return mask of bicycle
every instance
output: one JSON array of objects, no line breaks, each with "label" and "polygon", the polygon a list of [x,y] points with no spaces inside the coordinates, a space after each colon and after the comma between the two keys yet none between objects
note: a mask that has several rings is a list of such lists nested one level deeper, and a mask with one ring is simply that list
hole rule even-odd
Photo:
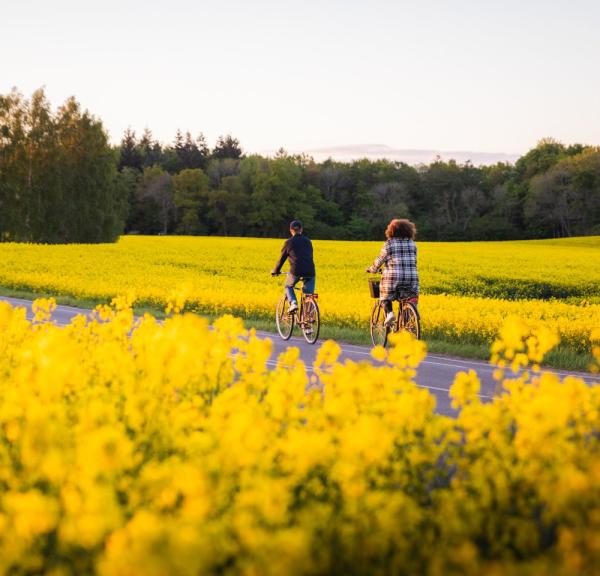
[{"label": "bicycle", "polygon": [[370,319],[370,333],[373,346],[381,345],[385,347],[390,333],[406,331],[411,333],[419,340],[421,335],[420,316],[416,306],[412,301],[414,298],[402,298],[398,299],[398,310],[396,316],[395,322],[391,325],[385,323],[386,312],[379,298],[380,279],[369,278],[369,285],[371,297],[377,299],[373,306]]},{"label": "bicycle", "polygon": [[[292,334],[295,323],[300,327],[305,339],[309,344],[313,344],[317,341],[320,330],[320,314],[317,300],[319,294],[311,293],[306,293],[302,290],[299,306],[297,310],[291,313],[289,311],[290,303],[284,294],[277,303],[276,312],[276,324],[280,337],[284,340],[289,340]],[[295,286],[293,290],[299,290]]]}]

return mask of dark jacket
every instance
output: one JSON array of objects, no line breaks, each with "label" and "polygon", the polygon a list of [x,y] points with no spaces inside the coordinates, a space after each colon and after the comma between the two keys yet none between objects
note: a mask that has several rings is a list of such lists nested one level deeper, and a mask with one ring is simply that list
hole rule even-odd
[{"label": "dark jacket", "polygon": [[313,257],[313,250],[311,240],[302,234],[296,234],[288,239],[285,243],[282,249],[281,255],[274,269],[274,273],[279,273],[286,259],[289,259],[290,269],[290,273],[296,276],[305,277],[313,277],[316,275]]}]

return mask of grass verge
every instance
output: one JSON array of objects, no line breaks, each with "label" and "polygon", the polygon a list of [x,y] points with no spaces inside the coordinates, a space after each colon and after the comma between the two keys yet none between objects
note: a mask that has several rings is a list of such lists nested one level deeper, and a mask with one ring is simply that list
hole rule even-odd
[{"label": "grass verge", "polygon": [[[428,339],[425,334],[424,338],[430,353],[447,355],[462,358],[488,360],[490,355],[490,345],[484,343],[462,342],[451,341],[435,338]],[[591,354],[581,354],[560,345],[548,353],[543,364],[545,366],[559,369],[588,372],[593,359]],[[108,303],[108,300],[97,300],[81,298],[65,295],[57,295],[41,292],[35,292],[22,289],[13,289],[0,286],[0,296],[18,298],[30,300],[53,297],[59,305],[93,309],[96,305]],[[320,340],[333,339],[341,342],[367,346],[371,344],[368,328],[368,322],[366,318],[364,329],[333,326],[325,324],[321,327]],[[274,320],[253,316],[244,318],[245,325],[264,332],[276,333]],[[135,313],[139,315],[149,313],[158,318],[165,318],[164,310],[153,306],[141,305],[134,308]],[[213,314],[200,314],[213,321],[218,316]]]}]

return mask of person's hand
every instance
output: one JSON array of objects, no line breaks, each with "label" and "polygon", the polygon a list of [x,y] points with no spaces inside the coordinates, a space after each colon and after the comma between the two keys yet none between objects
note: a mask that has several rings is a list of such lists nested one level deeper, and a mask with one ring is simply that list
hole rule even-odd
[{"label": "person's hand", "polygon": [[279,275],[279,273],[274,270],[271,271],[271,276],[274,276],[272,277]]},{"label": "person's hand", "polygon": [[368,273],[373,273],[373,272],[370,267],[369,267],[365,269],[365,272]]}]

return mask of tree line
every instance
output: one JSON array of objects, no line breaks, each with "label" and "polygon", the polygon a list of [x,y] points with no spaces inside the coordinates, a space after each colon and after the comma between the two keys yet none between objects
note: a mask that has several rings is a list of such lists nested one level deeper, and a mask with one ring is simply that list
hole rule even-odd
[{"label": "tree line", "polygon": [[121,233],[128,214],[127,190],[117,169],[118,152],[109,145],[107,135],[100,121],[81,108],[74,98],[70,98],[54,112],[42,90],[36,91],[28,101],[14,89],[9,95],[0,95],[0,239],[7,240],[60,243],[65,242],[90,242],[113,241]]},{"label": "tree line", "polygon": [[119,145],[111,146],[100,120],[82,110],[73,97],[53,113],[41,89],[28,101],[15,91],[0,97],[0,237],[5,240],[53,242],[95,242],[115,240],[121,233],[259,236],[274,237],[286,235],[288,221],[299,217],[312,238],[328,239],[380,239],[391,217],[408,217],[417,223],[420,240],[480,240],[536,238],[600,234],[600,147],[568,145],[546,138],[516,162],[482,166],[439,159],[418,167],[387,160],[358,160],[348,163],[331,160],[316,163],[311,157],[279,151],[274,157],[245,154],[238,140],[230,135],[220,136],[211,150],[202,134],[178,131],[172,144],[165,145],[154,139],[148,128],[139,136],[127,129]]}]

